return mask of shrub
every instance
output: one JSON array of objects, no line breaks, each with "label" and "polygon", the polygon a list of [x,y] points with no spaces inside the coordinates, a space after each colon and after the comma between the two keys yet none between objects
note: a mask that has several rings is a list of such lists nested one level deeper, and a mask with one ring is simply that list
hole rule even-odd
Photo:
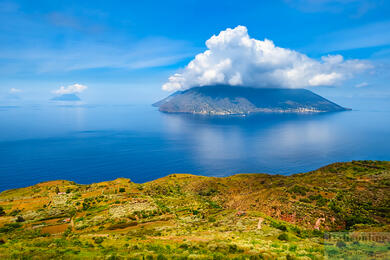
[{"label": "shrub", "polygon": [[215,202],[213,201],[206,201],[209,205],[212,209],[213,208],[218,209],[222,207]]},{"label": "shrub", "polygon": [[284,241],[288,241],[288,235],[285,233],[283,233],[279,235],[278,238],[279,240]]},{"label": "shrub", "polygon": [[0,216],[5,216],[6,213],[5,213],[4,209],[0,206]]},{"label": "shrub", "polygon": [[1,229],[0,227],[0,233],[6,233],[11,232],[18,228],[22,226],[20,223],[9,223],[5,224]]},{"label": "shrub", "polygon": [[138,223],[135,221],[131,221],[133,222],[128,222],[113,224],[107,228],[110,230],[121,229],[132,226],[136,226]]},{"label": "shrub", "polygon": [[138,219],[134,216],[136,215],[131,214],[129,215],[128,216],[129,219],[134,221]]},{"label": "shrub", "polygon": [[302,186],[296,185],[295,185],[288,191],[290,192],[302,195],[303,196],[307,195],[306,194],[307,191],[308,193],[309,189],[307,188]]},{"label": "shrub", "polygon": [[211,222],[216,222],[216,219],[213,217],[209,217],[208,221]]},{"label": "shrub", "polygon": [[289,254],[287,255],[286,256],[286,260],[292,260],[297,259]]},{"label": "shrub", "polygon": [[316,230],[312,230],[312,235],[318,237],[323,237],[324,233],[322,231],[318,230],[314,229]]},{"label": "shrub", "polygon": [[91,207],[89,203],[83,202],[82,207],[83,205],[83,210],[87,210]]},{"label": "shrub", "polygon": [[230,244],[229,247],[229,253],[235,253],[240,251],[238,247],[236,247],[238,246],[234,244]]},{"label": "shrub", "polygon": [[326,198],[321,197],[321,198],[317,200],[316,205],[320,207],[321,207],[325,206],[328,201]]},{"label": "shrub", "polygon": [[18,216],[16,220],[16,222],[24,222],[25,220],[22,216]]},{"label": "shrub", "polygon": [[353,226],[357,224],[373,224],[374,222],[373,220],[364,216],[360,215],[348,215],[346,219],[346,229],[350,229]]},{"label": "shrub", "polygon": [[336,200],[332,200],[328,203],[328,207],[333,211],[336,213],[342,212],[341,211],[341,209],[339,205],[334,201]]},{"label": "shrub", "polygon": [[346,247],[346,243],[343,241],[339,240],[338,242],[337,240],[336,246],[339,248]]},{"label": "shrub", "polygon": [[162,260],[169,259],[164,256],[165,255],[160,254],[157,256],[157,260]]},{"label": "shrub", "polygon": [[65,231],[63,234],[63,236],[67,237],[68,236],[72,233],[72,228],[69,226]]},{"label": "shrub", "polygon": [[324,198],[319,194],[317,195],[310,195],[309,198],[311,201],[317,200],[321,200],[319,199]]},{"label": "shrub", "polygon": [[94,237],[93,239],[96,244],[101,244],[104,240],[106,238],[102,237]]},{"label": "shrub", "polygon": [[22,211],[18,210],[14,210],[8,215],[13,216],[15,216]]},{"label": "shrub", "polygon": [[271,226],[278,229],[282,231],[287,231],[287,227],[283,224],[273,221],[272,223],[271,221]]},{"label": "shrub", "polygon": [[123,193],[124,191],[125,193],[125,188],[119,188],[119,192]]},{"label": "shrub", "polygon": [[218,190],[214,188],[207,188],[209,189],[202,190],[197,193],[201,196],[211,196],[219,192],[218,191]]},{"label": "shrub", "polygon": [[297,247],[296,245],[292,245],[289,247],[289,251],[294,252],[296,251]]}]

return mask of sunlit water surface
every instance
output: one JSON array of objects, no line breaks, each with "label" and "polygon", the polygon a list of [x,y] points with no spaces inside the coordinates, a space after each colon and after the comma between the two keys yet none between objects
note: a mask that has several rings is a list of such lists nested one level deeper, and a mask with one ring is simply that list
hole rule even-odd
[{"label": "sunlit water surface", "polygon": [[333,162],[363,159],[390,160],[390,108],[374,109],[367,105],[364,109],[337,113],[317,114],[263,114],[246,117],[215,117],[159,113],[151,106],[85,105],[69,105],[47,104],[49,105],[1,106],[0,111],[0,190],[31,185],[44,181],[58,179],[72,180],[79,183],[89,183],[126,177],[136,182],[145,182],[173,173],[188,173],[212,176],[225,176],[237,173],[246,173],[263,172],[275,174],[289,174],[309,171]]}]

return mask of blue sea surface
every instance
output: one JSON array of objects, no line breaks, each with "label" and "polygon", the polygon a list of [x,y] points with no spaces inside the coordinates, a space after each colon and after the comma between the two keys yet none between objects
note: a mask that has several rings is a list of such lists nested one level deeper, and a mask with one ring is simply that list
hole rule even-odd
[{"label": "blue sea surface", "polygon": [[28,186],[44,181],[60,179],[72,180],[78,183],[89,183],[115,179],[119,177],[126,177],[135,182],[145,182],[174,173],[187,173],[211,176],[226,176],[238,173],[257,173],[288,174],[310,171],[333,162],[367,159],[374,160],[390,160],[390,108],[385,105],[378,108],[368,105],[363,108],[345,112],[316,114],[261,114],[244,117],[216,117],[182,114],[167,114],[158,112],[156,108],[149,106],[116,105],[49,104],[41,105],[0,106],[0,190]]}]

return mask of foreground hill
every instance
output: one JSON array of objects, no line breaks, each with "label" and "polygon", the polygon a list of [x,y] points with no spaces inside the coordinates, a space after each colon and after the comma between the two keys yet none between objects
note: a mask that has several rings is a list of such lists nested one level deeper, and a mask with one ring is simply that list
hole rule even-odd
[{"label": "foreground hill", "polygon": [[[324,232],[347,230],[372,231],[390,231],[390,162],[372,161],[354,161],[346,163],[335,163],[312,172],[288,176],[261,174],[241,174],[223,178],[197,176],[186,174],[175,174],[143,184],[136,184],[127,179],[121,178],[113,181],[84,185],[62,180],[42,183],[29,187],[5,191],[0,194],[0,258],[83,258],[128,257],[132,259],[200,258],[209,259],[235,258],[266,259],[283,258],[322,259],[324,254],[323,238]],[[376,254],[389,257],[389,249],[383,246]],[[331,252],[345,253],[343,248],[334,247]]]},{"label": "foreground hill", "polygon": [[306,89],[292,89],[272,88],[273,89],[260,88],[223,86],[206,86],[202,87],[195,87],[185,91],[177,92],[166,98],[154,104],[161,112],[182,113],[207,114],[215,115],[246,114],[264,112],[287,113],[329,112],[344,111],[346,109]]}]

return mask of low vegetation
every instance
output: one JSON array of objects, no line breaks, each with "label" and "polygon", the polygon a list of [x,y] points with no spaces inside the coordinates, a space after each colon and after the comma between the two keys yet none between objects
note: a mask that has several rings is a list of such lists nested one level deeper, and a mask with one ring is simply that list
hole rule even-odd
[{"label": "low vegetation", "polygon": [[[226,259],[320,259],[324,258],[324,232],[335,231],[367,231],[390,232],[390,162],[376,161],[354,161],[346,163],[335,163],[312,172],[288,176],[259,174],[241,174],[223,178],[207,177],[184,174],[175,174],[143,184],[137,184],[123,178],[112,181],[86,185],[81,185],[68,181],[51,181],[24,188],[5,191],[0,194],[0,259],[67,259],[71,258],[118,259],[126,258],[133,259]],[[341,242],[334,250],[342,248]],[[380,254],[388,254],[388,248]]]}]

